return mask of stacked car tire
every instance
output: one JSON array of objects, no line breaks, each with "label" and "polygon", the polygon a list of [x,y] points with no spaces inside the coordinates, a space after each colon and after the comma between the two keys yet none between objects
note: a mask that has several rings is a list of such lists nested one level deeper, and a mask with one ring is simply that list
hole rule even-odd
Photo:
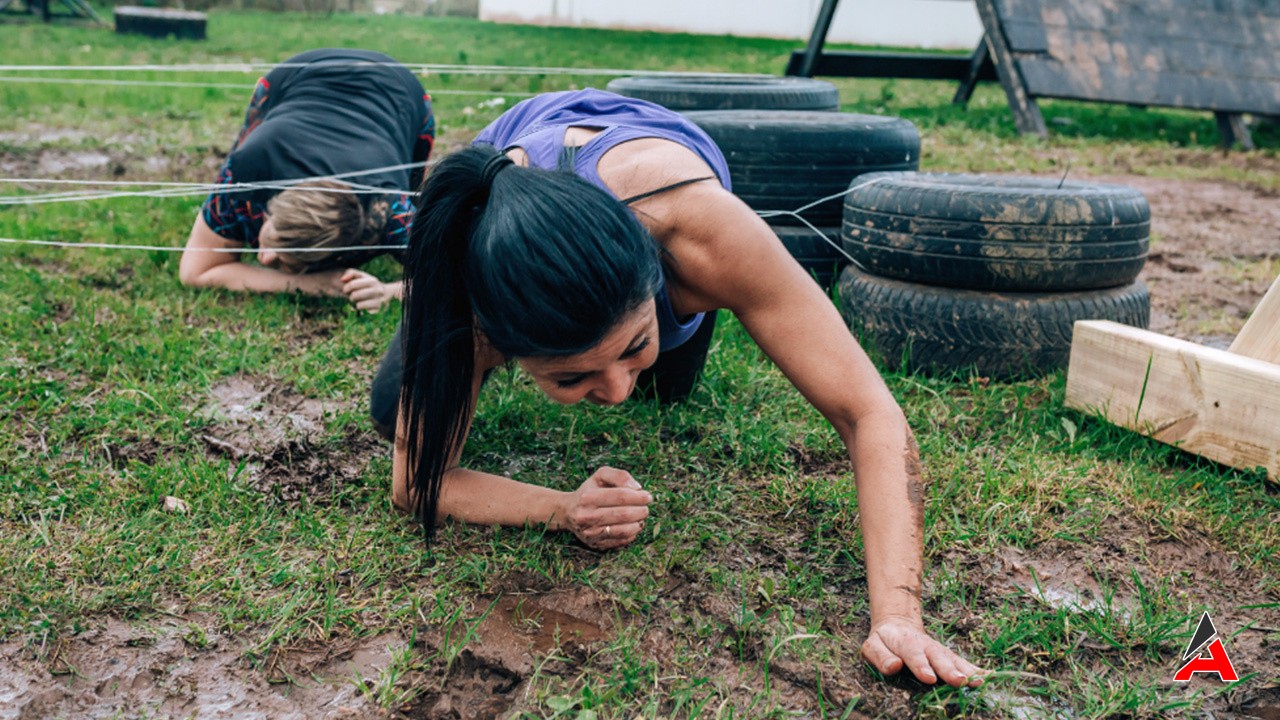
[{"label": "stacked car tire", "polygon": [[1101,318],[1145,328],[1149,314],[1148,290],[1137,278],[1147,256],[1150,220],[1148,202],[1139,191],[1123,186],[1026,177],[912,173],[887,173],[862,177],[864,184],[845,198],[841,241],[858,266],[844,270],[839,286],[842,309],[850,323],[887,363],[929,373],[947,373],[969,369],[998,380],[1029,376],[1066,366],[1074,321]]},{"label": "stacked car tire", "polygon": [[845,258],[840,248],[841,197],[853,179],[866,173],[917,169],[919,160],[920,136],[912,123],[899,118],[839,113],[836,87],[822,80],[790,77],[706,75],[620,78],[609,83],[608,90],[648,100],[682,112],[706,132],[726,156],[734,193],[766,218],[790,254],[825,287],[831,287]]},{"label": "stacked car tire", "polygon": [[735,194],[765,217],[790,253],[826,288],[838,277],[841,309],[853,329],[889,365],[929,373],[969,371],[1000,380],[1035,375],[1066,365],[1075,320],[1104,318],[1145,328],[1150,311],[1146,287],[1136,279],[1147,255],[1150,217],[1147,201],[1138,191],[1122,186],[1031,178],[918,173],[921,141],[914,125],[900,118],[840,113],[835,86],[814,79],[716,75],[621,78],[610,83],[608,89],[682,111],[712,137],[726,157]]}]

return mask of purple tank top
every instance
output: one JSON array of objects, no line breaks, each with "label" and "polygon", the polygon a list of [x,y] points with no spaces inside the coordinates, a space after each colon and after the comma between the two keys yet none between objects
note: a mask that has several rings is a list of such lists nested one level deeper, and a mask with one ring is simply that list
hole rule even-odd
[{"label": "purple tank top", "polygon": [[[708,135],[689,120],[670,110],[649,102],[589,88],[582,90],[543,94],[518,103],[488,126],[478,135],[472,144],[489,144],[503,151],[519,146],[527,155],[531,166],[548,170],[558,169],[564,146],[565,131],[570,127],[598,128],[602,130],[579,148],[573,158],[572,172],[613,194],[598,175],[597,163],[605,153],[623,142],[643,138],[658,138],[673,141],[693,151],[709,165],[725,189],[731,189],[727,165],[723,155]],[[680,346],[693,336],[703,320],[702,312],[683,319],[675,317],[664,283],[655,296],[659,329],[659,348],[664,351]]]}]

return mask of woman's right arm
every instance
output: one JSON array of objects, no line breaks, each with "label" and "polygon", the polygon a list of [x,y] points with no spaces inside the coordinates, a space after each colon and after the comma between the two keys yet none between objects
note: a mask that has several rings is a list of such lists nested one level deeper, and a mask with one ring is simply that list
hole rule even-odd
[{"label": "woman's right arm", "polygon": [[341,277],[344,270],[310,274],[292,274],[261,266],[246,264],[240,261],[240,253],[214,251],[244,247],[215,233],[204,220],[203,213],[198,213],[180,261],[179,278],[184,285],[203,288],[220,287],[235,291],[266,292],[284,292],[297,291],[307,294],[339,297],[343,295]]},{"label": "woman's right arm", "polygon": [[[440,521],[448,517],[472,524],[513,526],[544,525],[551,530],[569,530],[592,549],[604,550],[625,546],[636,539],[648,514],[652,496],[626,471],[602,466],[574,492],[563,492],[457,466],[461,448],[452,457],[452,467],[444,473],[437,517]],[[397,421],[396,439],[394,443],[392,497],[395,506],[407,512],[413,512],[414,505],[410,486],[405,423],[401,416]],[[473,408],[485,373],[477,371],[473,389]]]}]

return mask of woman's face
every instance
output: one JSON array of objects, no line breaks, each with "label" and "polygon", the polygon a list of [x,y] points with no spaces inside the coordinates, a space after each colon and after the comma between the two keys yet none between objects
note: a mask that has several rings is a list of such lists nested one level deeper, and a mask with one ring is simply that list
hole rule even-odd
[{"label": "woman's face", "polygon": [[274,229],[271,219],[267,217],[258,233],[258,244],[260,251],[258,255],[258,261],[261,265],[274,268],[285,272],[296,273],[302,272],[306,266],[294,253],[281,253],[275,251],[277,247]]},{"label": "woman's face", "polygon": [[658,326],[654,301],[650,300],[621,321],[593,348],[577,355],[554,358],[518,358],[517,362],[529,373],[547,396],[561,404],[574,404],[584,399],[597,405],[616,405],[625,400],[633,391],[639,372],[655,364],[659,350]]}]

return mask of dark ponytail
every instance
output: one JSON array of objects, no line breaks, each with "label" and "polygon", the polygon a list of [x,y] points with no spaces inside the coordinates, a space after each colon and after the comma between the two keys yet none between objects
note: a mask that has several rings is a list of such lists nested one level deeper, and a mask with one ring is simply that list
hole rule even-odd
[{"label": "dark ponytail", "polygon": [[477,330],[483,333],[490,346],[507,358],[568,356],[591,349],[623,318],[654,296],[662,281],[656,243],[624,206],[603,190],[572,174],[512,166],[491,146],[476,146],[450,154],[431,170],[419,195],[406,265],[403,316],[404,370],[399,408],[406,430],[408,483],[416,512],[430,538],[434,531],[443,477],[452,455],[462,447],[471,415]]}]

